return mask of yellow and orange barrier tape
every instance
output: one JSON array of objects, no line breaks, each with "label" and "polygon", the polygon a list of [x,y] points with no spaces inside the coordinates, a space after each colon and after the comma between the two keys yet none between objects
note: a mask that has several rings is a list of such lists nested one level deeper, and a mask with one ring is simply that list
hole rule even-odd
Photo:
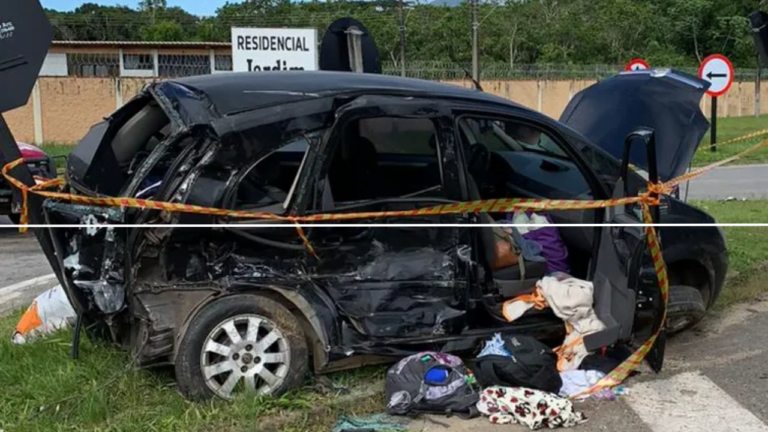
[{"label": "yellow and orange barrier tape", "polygon": [[[45,190],[49,188],[64,185],[63,178],[45,181],[29,187],[8,174],[14,168],[25,162],[21,158],[5,165],[2,169],[2,174],[8,182],[21,191],[23,200],[20,230],[25,231],[28,219],[28,194],[32,193],[43,197],[87,205],[152,209],[171,212],[180,212],[239,218],[264,219],[295,223],[298,234],[311,254],[318,256],[299,224],[303,222],[354,220],[400,216],[457,214],[487,212],[500,213],[518,210],[565,210],[605,208],[636,203],[641,204],[647,239],[660,289],[664,312],[659,329],[628,358],[594,386],[575,398],[620,384],[638,367],[662,332],[667,313],[668,283],[666,267],[662,257],[660,245],[650,212],[650,206],[659,205],[659,199],[653,195],[670,193],[676,185],[697,177],[715,168],[726,164],[768,145],[768,139],[734,156],[688,173],[664,183],[655,184],[649,183],[647,191],[637,196],[605,200],[579,200],[503,199],[482,200],[448,204],[413,210],[335,214],[321,214],[305,216],[281,216],[268,213],[224,209],[124,197],[116,198],[111,197],[97,198]],[[742,140],[768,133],[766,129],[746,136]]]},{"label": "yellow and orange barrier tape", "polygon": [[[714,144],[718,147],[725,145],[733,144],[737,143],[751,139],[768,135],[768,129],[763,129],[731,139],[720,142]],[[704,151],[709,151],[710,145],[702,145],[698,148],[697,152]]]}]

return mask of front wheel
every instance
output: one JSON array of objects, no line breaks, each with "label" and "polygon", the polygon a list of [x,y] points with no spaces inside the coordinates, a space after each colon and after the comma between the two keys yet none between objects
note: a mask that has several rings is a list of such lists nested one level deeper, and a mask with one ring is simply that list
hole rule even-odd
[{"label": "front wheel", "polygon": [[298,318],[279,302],[259,295],[234,295],[215,301],[203,308],[192,320],[179,347],[175,365],[177,379],[181,393],[191,400],[206,400],[215,396],[224,399],[231,399],[238,391],[277,396],[301,384],[308,362],[308,354],[306,340]]},{"label": "front wheel", "polygon": [[692,327],[703,319],[706,313],[706,305],[700,290],[694,287],[682,285],[676,285],[669,288],[669,295],[667,307],[667,316],[666,325],[667,333],[671,335],[680,333]]}]

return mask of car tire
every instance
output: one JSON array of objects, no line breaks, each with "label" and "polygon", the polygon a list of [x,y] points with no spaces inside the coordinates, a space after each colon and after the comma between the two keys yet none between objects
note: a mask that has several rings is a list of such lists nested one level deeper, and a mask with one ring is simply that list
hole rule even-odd
[{"label": "car tire", "polygon": [[207,305],[193,317],[178,348],[175,363],[176,376],[180,392],[189,400],[202,401],[217,397],[230,400],[237,389],[254,389],[254,393],[279,396],[301,384],[307,369],[308,353],[305,336],[298,318],[279,302],[258,294],[241,294],[222,298]]},{"label": "car tire", "polygon": [[682,285],[670,286],[667,308],[666,330],[669,335],[678,334],[692,327],[702,320],[706,313],[706,305],[700,291],[694,287]]},{"label": "car tire", "polygon": [[12,224],[19,225],[21,221],[21,214],[16,214],[11,213],[6,216],[11,220]]}]

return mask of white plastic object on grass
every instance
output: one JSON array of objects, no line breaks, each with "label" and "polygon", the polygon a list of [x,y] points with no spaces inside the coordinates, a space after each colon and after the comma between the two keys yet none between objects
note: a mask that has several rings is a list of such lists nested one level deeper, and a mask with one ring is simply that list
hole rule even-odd
[{"label": "white plastic object on grass", "polygon": [[13,344],[23,344],[39,337],[73,325],[76,318],[76,314],[69,301],[64,290],[61,285],[57,285],[41,294],[35,299],[27,310],[22,316],[17,325],[12,338]]}]

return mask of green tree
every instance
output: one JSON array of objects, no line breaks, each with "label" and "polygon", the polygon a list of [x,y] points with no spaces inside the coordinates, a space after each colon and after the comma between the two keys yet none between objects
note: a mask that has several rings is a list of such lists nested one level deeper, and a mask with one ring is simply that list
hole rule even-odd
[{"label": "green tree", "polygon": [[[483,64],[537,65],[555,63],[562,65],[622,64],[633,57],[643,57],[655,65],[695,67],[704,56],[717,52],[728,55],[737,67],[755,67],[754,45],[746,16],[757,8],[768,9],[767,0],[481,0],[479,8],[480,56]],[[56,39],[73,40],[229,41],[231,26],[270,27],[301,27],[318,29],[320,37],[334,19],[350,16],[363,22],[377,41],[382,62],[400,62],[400,17],[398,0],[378,0],[362,1],[340,0],[294,2],[290,0],[249,0],[227,3],[211,17],[197,17],[178,7],[168,7],[166,0],[141,0],[138,9],[102,6],[88,2],[72,12],[47,11],[54,28]],[[471,17],[469,5],[464,1],[449,7],[418,0],[409,0],[405,6],[404,19],[407,61],[469,62],[471,57]]]}]

